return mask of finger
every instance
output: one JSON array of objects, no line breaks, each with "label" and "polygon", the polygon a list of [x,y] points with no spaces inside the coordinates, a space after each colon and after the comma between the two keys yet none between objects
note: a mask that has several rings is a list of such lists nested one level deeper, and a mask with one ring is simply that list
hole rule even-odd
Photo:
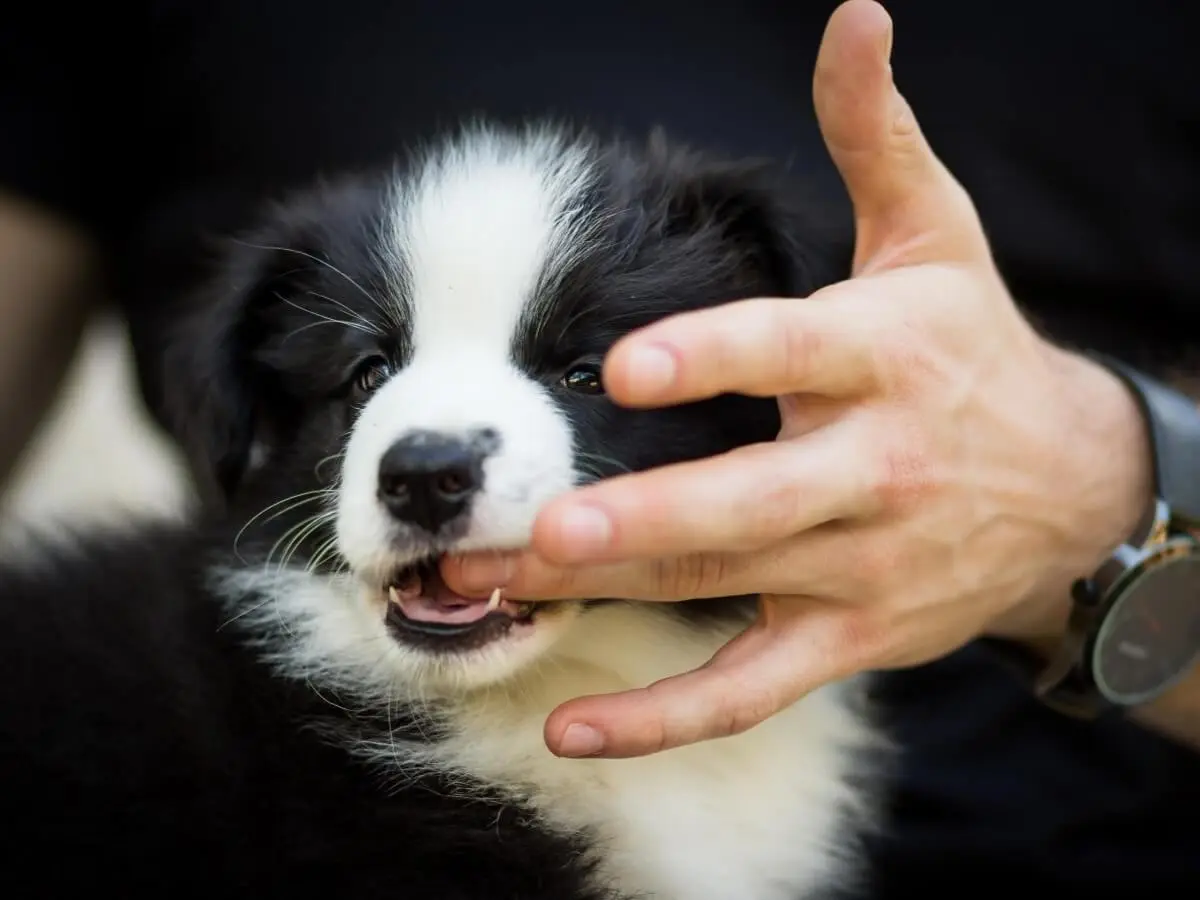
[{"label": "finger", "polygon": [[717,552],[731,553],[759,549],[834,519],[857,519],[877,511],[879,495],[871,481],[872,451],[856,418],[844,418],[801,439],[748,446],[712,458],[686,462],[606,480],[555,499],[542,510],[534,527],[534,546],[548,561],[562,565],[624,561]]},{"label": "finger", "polygon": [[929,146],[911,108],[894,85],[890,61],[893,31],[890,15],[875,0],[847,0],[832,14],[823,37],[814,74],[813,95],[819,125],[832,158],[842,176],[854,207],[858,232],[854,271],[859,271],[865,262],[893,247],[903,247],[908,262],[976,260],[987,248],[972,202]]},{"label": "finger", "polygon": [[464,596],[482,598],[497,588],[502,588],[506,597],[525,601],[542,601],[584,599],[672,600],[681,598],[657,594],[655,563],[641,562],[575,567],[555,565],[531,551],[511,553],[481,553],[444,556],[440,562],[440,573],[450,589]]},{"label": "finger", "polygon": [[771,598],[763,600],[765,614],[749,629],[722,648],[710,662],[693,671],[661,680],[644,689],[572,699],[551,712],[545,727],[545,740],[551,751],[561,756],[637,757],[701,741],[738,734],[760,724],[821,685],[847,675],[864,664],[869,647],[857,643],[852,617],[846,612],[816,605],[802,614],[770,615],[772,604],[804,602],[794,598]]},{"label": "finger", "polygon": [[604,370],[605,387],[616,402],[629,406],[655,406],[696,401],[728,392],[763,397],[797,393],[848,398],[869,391],[877,382],[872,339],[877,329],[873,318],[853,315],[830,293],[818,298],[750,299],[665,319],[619,340],[607,355]]},{"label": "finger", "polygon": [[835,523],[810,530],[800,536],[756,552],[742,554],[719,552],[584,566],[567,566],[551,563],[534,551],[510,554],[472,554],[443,558],[441,571],[448,587],[467,596],[483,597],[499,586],[512,598],[532,601],[602,598],[668,602],[715,597],[767,594],[804,594],[827,597],[857,598],[864,580],[888,573],[892,562],[879,538],[864,530]]}]

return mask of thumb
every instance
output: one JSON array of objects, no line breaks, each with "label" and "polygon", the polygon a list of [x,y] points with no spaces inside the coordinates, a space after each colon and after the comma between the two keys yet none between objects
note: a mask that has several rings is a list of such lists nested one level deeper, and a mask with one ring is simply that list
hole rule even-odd
[{"label": "thumb", "polygon": [[890,60],[893,33],[891,17],[875,0],[847,0],[832,13],[823,37],[814,74],[813,95],[818,120],[827,148],[845,183],[854,208],[857,236],[854,272],[934,261],[975,261],[987,256],[986,240],[971,201],[928,144],[913,113],[893,82]]}]

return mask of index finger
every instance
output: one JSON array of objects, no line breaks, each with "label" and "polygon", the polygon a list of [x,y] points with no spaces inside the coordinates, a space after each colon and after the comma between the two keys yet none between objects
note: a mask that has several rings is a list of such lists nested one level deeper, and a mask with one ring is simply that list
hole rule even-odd
[{"label": "index finger", "polygon": [[666,318],[624,337],[611,348],[604,366],[604,384],[615,401],[628,406],[654,406],[697,401],[729,392],[764,397],[803,393],[840,397],[859,396],[879,384],[872,339],[876,328],[870,317],[839,302],[838,294],[828,288],[807,298],[755,298]]}]

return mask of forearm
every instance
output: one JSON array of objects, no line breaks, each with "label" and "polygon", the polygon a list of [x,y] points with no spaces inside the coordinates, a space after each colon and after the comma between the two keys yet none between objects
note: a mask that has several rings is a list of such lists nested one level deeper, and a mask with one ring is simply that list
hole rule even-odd
[{"label": "forearm", "polygon": [[[1153,494],[1153,463],[1143,421],[1132,396],[1116,377],[1087,361],[1055,351],[1062,365],[1064,389],[1074,392],[1080,400],[1078,408],[1086,411],[1077,424],[1077,439],[1064,453],[1067,458],[1064,472],[1075,471],[1074,478],[1064,474],[1065,494],[1055,500],[1077,510],[1074,552],[1065,554],[1059,571],[1051,573],[1028,600],[996,626],[991,634],[1020,642],[1048,661],[1065,639],[1071,607],[1070,588],[1075,579],[1095,571],[1119,544],[1135,532]],[[1158,700],[1129,711],[1130,718],[1200,751],[1200,666]]]},{"label": "forearm", "polygon": [[1200,669],[1195,669],[1188,678],[1154,702],[1135,711],[1134,718],[1152,728],[1200,751]]}]

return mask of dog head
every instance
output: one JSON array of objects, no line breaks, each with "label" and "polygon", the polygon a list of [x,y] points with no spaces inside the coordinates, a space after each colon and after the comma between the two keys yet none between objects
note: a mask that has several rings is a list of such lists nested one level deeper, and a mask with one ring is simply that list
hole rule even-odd
[{"label": "dog head", "polygon": [[288,580],[289,610],[318,582],[326,586],[305,612],[314,642],[340,628],[350,640],[385,646],[388,671],[435,691],[495,683],[549,652],[589,605],[504,603],[489,611],[482,599],[456,597],[436,574],[441,554],[525,546],[537,511],[547,500],[585,481],[711,455],[774,438],[780,425],[775,401],[732,396],[656,410],[622,409],[605,396],[599,372],[606,351],[624,334],[666,316],[754,296],[801,296],[845,274],[850,258],[844,228],[765,167],[721,164],[675,149],[658,137],[637,148],[543,127],[511,132],[473,128],[388,173],[326,185],[275,207],[256,231],[232,243],[185,336],[171,351],[171,414],[209,488],[240,527],[237,557]]}]

